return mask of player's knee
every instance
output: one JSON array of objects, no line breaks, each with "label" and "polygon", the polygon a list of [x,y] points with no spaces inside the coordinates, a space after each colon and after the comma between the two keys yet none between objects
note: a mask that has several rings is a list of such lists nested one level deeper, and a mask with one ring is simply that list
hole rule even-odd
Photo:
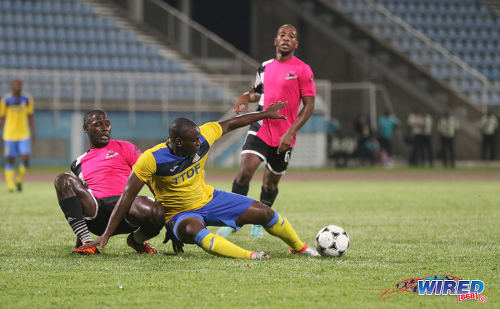
[{"label": "player's knee", "polygon": [[241,185],[248,185],[250,182],[252,177],[253,176],[248,173],[239,173],[235,179],[236,182]]},{"label": "player's knee", "polygon": [[187,218],[189,219],[185,219],[181,222],[180,223],[177,228],[177,234],[181,241],[185,243],[195,243],[195,238],[198,233],[205,227],[202,223],[195,219]]},{"label": "player's knee", "polygon": [[253,205],[258,212],[259,221],[258,223],[263,225],[267,223],[272,220],[274,216],[274,212],[270,207],[265,204],[261,202],[257,202],[253,204]]},{"label": "player's knee", "polygon": [[74,182],[73,184],[74,178],[71,174],[64,173],[57,176],[56,177],[54,181],[54,184],[56,191],[60,192],[64,192],[72,189]]},{"label": "player's knee", "polygon": [[139,196],[134,202],[134,207],[132,207],[129,213],[138,223],[142,227],[148,227],[155,230],[160,230],[164,227],[165,212],[164,208],[149,197]]},{"label": "player's knee", "polygon": [[275,212],[268,206],[262,203],[261,203],[263,206],[263,214],[264,212],[263,218],[264,216],[263,221],[267,223],[268,222],[270,222],[273,218],[275,214]]}]

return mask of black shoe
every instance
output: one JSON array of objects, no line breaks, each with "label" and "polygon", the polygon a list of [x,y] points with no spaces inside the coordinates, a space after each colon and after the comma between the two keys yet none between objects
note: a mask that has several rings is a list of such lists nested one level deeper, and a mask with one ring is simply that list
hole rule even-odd
[{"label": "black shoe", "polygon": [[21,192],[22,190],[22,183],[18,183],[16,184],[17,188],[17,191]]}]

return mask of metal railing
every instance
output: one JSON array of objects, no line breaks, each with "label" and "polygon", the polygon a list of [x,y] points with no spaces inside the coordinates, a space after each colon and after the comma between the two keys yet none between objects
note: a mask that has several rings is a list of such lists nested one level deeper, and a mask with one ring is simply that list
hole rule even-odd
[{"label": "metal railing", "polygon": [[[224,40],[193,20],[188,16],[163,1],[157,0],[143,0],[142,14],[139,18],[144,24],[154,29],[166,37],[167,42],[181,52],[187,55],[192,60],[199,64],[216,71],[226,72],[230,74],[254,74],[259,65],[259,63]],[[122,1],[114,0],[114,2],[127,9],[127,5]]]},{"label": "metal railing", "polygon": [[24,90],[32,94],[36,101],[36,108],[50,110],[57,112],[64,110],[72,110],[76,111],[94,109],[101,109],[117,111],[128,111],[132,120],[136,111],[150,111],[166,113],[171,112],[194,112],[197,119],[201,113],[208,112],[223,113],[230,109],[237,93],[247,91],[250,85],[254,75],[211,75],[209,79],[191,74],[140,73],[132,72],[123,72],[119,73],[111,72],[20,70],[0,70],[0,89],[3,93],[9,91],[10,81],[15,78],[21,78],[24,83]]}]

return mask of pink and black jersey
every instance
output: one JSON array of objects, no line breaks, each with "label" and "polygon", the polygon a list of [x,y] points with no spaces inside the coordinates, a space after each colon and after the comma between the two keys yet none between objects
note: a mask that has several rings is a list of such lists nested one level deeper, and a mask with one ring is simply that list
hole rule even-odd
[{"label": "pink and black jersey", "polygon": [[[289,103],[279,113],[288,117],[285,119],[265,119],[254,124],[250,127],[249,134],[256,135],[271,147],[275,147],[279,146],[280,138],[290,127],[297,117],[302,97],[316,95],[316,91],[313,72],[308,65],[294,56],[289,60],[284,62],[280,62],[274,59],[263,62],[257,73],[256,80],[254,84],[254,91],[261,94],[259,105],[259,110],[265,109],[271,104],[280,101]],[[295,137],[291,146],[293,147],[295,143]]]},{"label": "pink and black jersey", "polygon": [[124,189],[133,166],[142,152],[136,146],[129,142],[117,140],[110,140],[106,146],[101,148],[92,148],[77,158],[71,165],[71,170],[75,176],[82,180],[83,183],[96,198],[100,198],[112,196],[121,195]]}]

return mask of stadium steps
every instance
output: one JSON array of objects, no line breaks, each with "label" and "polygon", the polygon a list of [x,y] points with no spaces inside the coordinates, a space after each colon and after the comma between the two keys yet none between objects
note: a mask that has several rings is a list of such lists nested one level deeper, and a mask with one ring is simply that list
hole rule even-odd
[{"label": "stadium steps", "polygon": [[500,17],[500,1],[498,0],[479,0],[481,4],[485,5],[487,7],[498,17]]},{"label": "stadium steps", "polygon": [[101,14],[112,18],[116,21],[117,26],[125,30],[130,30],[135,32],[137,37],[142,43],[154,45],[161,55],[170,59],[177,59],[185,70],[191,75],[208,82],[208,84],[214,88],[223,88],[225,98],[236,98],[240,93],[229,87],[222,87],[216,83],[209,73],[201,69],[200,67],[189,60],[189,55],[186,55],[176,50],[175,47],[169,45],[162,34],[144,24],[133,21],[124,9],[111,1],[89,0],[82,0],[92,6],[97,14]]},{"label": "stadium steps", "polygon": [[95,13],[109,17],[114,19],[117,26],[124,30],[133,31],[136,33],[137,39],[145,44],[149,44],[153,45],[157,48],[161,55],[169,59],[178,59],[187,72],[194,74],[200,74],[202,73],[196,66],[186,59],[179,53],[178,53],[172,48],[168,47],[154,31],[146,27],[131,20],[121,8],[113,3],[108,1],[90,0],[80,0],[83,2],[87,3],[93,7]]}]

